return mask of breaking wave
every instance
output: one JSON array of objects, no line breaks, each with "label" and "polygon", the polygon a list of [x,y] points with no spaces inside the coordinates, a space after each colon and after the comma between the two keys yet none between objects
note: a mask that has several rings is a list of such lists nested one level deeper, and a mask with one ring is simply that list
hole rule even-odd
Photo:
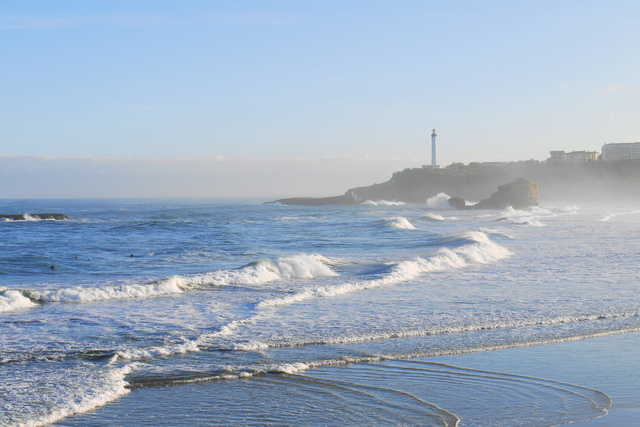
[{"label": "breaking wave", "polygon": [[97,287],[78,287],[40,291],[32,290],[0,290],[0,312],[37,306],[37,303],[64,302],[83,302],[151,297],[182,293],[190,290],[202,288],[229,285],[251,285],[260,284],[282,279],[307,279],[337,275],[329,265],[333,260],[316,254],[301,254],[270,260],[263,260],[255,261],[239,269],[221,270],[203,274],[186,276],[173,276],[152,283]]},{"label": "breaking wave", "polygon": [[[64,369],[56,371],[43,367],[47,372],[46,380],[41,379],[45,376],[40,372],[38,386],[38,394],[46,394],[48,404],[40,406],[25,405],[19,409],[13,408],[3,412],[6,418],[1,421],[2,425],[16,425],[28,427],[44,426],[55,422],[75,413],[83,413],[95,408],[103,406],[107,403],[129,393],[128,384],[125,380],[125,376],[133,370],[134,365],[125,365],[117,368],[106,366],[99,369],[91,368]],[[14,397],[19,397],[23,401],[29,402],[34,391],[31,387],[16,387],[9,390]],[[30,377],[29,382],[34,380]]]},{"label": "breaking wave", "polygon": [[388,218],[384,219],[384,222],[389,226],[395,228],[407,230],[416,230],[415,226],[406,218],[404,217],[395,217],[393,218]]},{"label": "breaking wave", "polygon": [[511,254],[509,250],[491,241],[485,232],[465,232],[460,238],[470,243],[456,248],[441,248],[432,256],[428,258],[417,257],[391,265],[389,272],[377,279],[341,284],[333,286],[322,286],[314,288],[306,288],[283,297],[275,298],[262,301],[257,306],[261,307],[285,305],[317,297],[330,297],[351,292],[391,285],[410,280],[425,273],[437,272],[466,267],[475,264],[486,264],[506,258]]},{"label": "breaking wave", "polygon": [[500,214],[503,215],[497,220],[502,221],[510,224],[537,227],[545,227],[544,223],[540,221],[541,217],[546,216],[554,216],[554,214],[548,210],[541,208],[537,208],[535,207],[530,210],[518,210],[510,207]]},{"label": "breaking wave", "polygon": [[362,205],[379,206],[398,206],[405,205],[405,202],[397,201],[378,200],[374,201],[370,200],[367,200],[361,203]]},{"label": "breaking wave", "polygon": [[618,216],[631,215],[640,214],[640,211],[631,211],[629,212],[612,213],[606,214],[599,221],[606,222]]},{"label": "breaking wave", "polygon": [[429,213],[425,215],[424,214],[423,218],[434,221],[444,221],[445,219],[443,216],[431,213]]},{"label": "breaking wave", "polygon": [[20,309],[36,307],[38,304],[36,303],[26,296],[21,291],[15,290],[0,289],[0,313]]},{"label": "breaking wave", "polygon": [[429,198],[426,202],[427,207],[431,209],[447,209],[450,207],[448,201],[450,198],[450,196],[444,193],[440,193],[433,197]]}]

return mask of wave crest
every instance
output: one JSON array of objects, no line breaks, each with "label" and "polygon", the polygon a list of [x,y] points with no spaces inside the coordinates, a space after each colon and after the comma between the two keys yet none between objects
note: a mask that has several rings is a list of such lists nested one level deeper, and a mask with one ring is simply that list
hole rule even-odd
[{"label": "wave crest", "polygon": [[351,292],[369,289],[400,283],[414,278],[426,273],[445,271],[451,269],[462,268],[476,264],[486,264],[506,258],[511,254],[509,250],[493,242],[485,233],[478,231],[474,231],[461,234],[460,239],[468,241],[468,244],[453,249],[441,248],[432,256],[428,258],[416,257],[410,260],[402,261],[392,265],[390,271],[381,277],[372,280],[341,284],[333,286],[327,285],[314,288],[306,288],[300,291],[281,297],[261,301],[257,307],[267,307],[293,304],[310,298],[321,297],[330,297],[345,294]]},{"label": "wave crest", "polygon": [[300,254],[280,258],[273,260],[257,260],[238,269],[222,270],[197,275],[185,276],[173,276],[150,283],[113,286],[93,287],[78,287],[39,291],[33,291],[5,290],[0,293],[0,312],[36,306],[36,302],[84,302],[151,297],[182,293],[189,290],[218,286],[231,285],[245,285],[260,284],[282,279],[309,279],[319,277],[337,276],[329,265],[334,261],[328,258],[315,254]]},{"label": "wave crest", "polygon": [[427,198],[426,204],[428,208],[433,209],[447,209],[450,207],[448,202],[451,197],[445,193],[439,193],[439,194],[428,199]]},{"label": "wave crest", "polygon": [[362,205],[379,206],[400,206],[405,205],[405,202],[397,201],[377,200],[375,201],[371,200],[367,200],[361,203]]},{"label": "wave crest", "polygon": [[36,303],[26,296],[25,296],[23,292],[16,290],[12,290],[0,289],[0,313],[7,312],[19,309],[36,307],[38,304]]},{"label": "wave crest", "polygon": [[425,215],[424,214],[423,218],[434,221],[444,221],[445,219],[443,216],[432,213],[429,213]]},{"label": "wave crest", "polygon": [[387,218],[384,220],[387,225],[391,227],[400,229],[409,230],[416,230],[415,226],[407,219],[407,218],[399,216],[401,217]]}]

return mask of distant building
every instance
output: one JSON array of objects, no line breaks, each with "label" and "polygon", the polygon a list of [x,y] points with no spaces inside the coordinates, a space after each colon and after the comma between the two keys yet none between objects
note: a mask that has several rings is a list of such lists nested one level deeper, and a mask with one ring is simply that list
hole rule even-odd
[{"label": "distant building", "polygon": [[550,151],[550,157],[547,161],[554,162],[562,162],[581,163],[598,160],[599,156],[599,153],[595,151],[575,151],[567,153],[563,151]]},{"label": "distant building", "polygon": [[632,143],[614,143],[604,144],[602,148],[602,160],[607,161],[627,160],[634,159],[640,159],[640,142],[636,142]]}]

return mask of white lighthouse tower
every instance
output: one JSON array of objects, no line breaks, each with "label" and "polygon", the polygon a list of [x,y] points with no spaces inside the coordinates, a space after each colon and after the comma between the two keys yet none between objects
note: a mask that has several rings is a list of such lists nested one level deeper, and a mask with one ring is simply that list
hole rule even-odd
[{"label": "white lighthouse tower", "polygon": [[431,155],[432,153],[431,162],[431,166],[432,168],[436,168],[438,167],[436,163],[436,140],[437,134],[434,128],[431,135],[432,146]]},{"label": "white lighthouse tower", "polygon": [[433,129],[431,136],[431,164],[429,165],[424,165],[421,167],[426,168],[438,168],[441,166],[437,165],[436,158],[436,140],[437,134],[435,129]]}]

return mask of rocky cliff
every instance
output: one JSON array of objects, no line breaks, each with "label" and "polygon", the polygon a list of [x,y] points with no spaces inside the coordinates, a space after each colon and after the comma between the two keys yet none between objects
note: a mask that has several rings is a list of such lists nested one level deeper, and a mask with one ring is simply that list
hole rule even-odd
[{"label": "rocky cliff", "polygon": [[452,197],[449,201],[450,206],[459,209],[503,209],[510,206],[516,209],[524,209],[538,204],[538,185],[524,178],[519,178],[514,181],[498,187],[498,191],[492,194],[490,198],[482,200],[475,204],[468,205],[464,199],[457,197]]}]

